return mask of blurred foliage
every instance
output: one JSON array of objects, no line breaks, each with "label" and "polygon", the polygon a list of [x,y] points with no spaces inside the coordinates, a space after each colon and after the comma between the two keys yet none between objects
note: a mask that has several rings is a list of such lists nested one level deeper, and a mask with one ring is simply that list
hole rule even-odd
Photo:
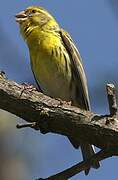
[{"label": "blurred foliage", "polygon": [[20,138],[17,133],[15,127],[16,121],[16,117],[9,113],[4,111],[0,110],[0,179],[3,180],[21,180],[26,179],[26,178],[28,175],[28,171],[26,166],[25,159],[23,159],[23,153],[22,151],[18,151],[18,146],[17,142],[19,141],[19,142],[21,141]]}]

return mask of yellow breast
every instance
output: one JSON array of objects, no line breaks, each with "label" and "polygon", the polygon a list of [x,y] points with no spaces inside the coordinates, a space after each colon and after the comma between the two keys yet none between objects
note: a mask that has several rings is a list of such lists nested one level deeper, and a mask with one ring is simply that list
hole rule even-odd
[{"label": "yellow breast", "polygon": [[56,98],[60,98],[66,100],[70,100],[70,92],[69,92],[71,76],[70,61],[69,56],[66,51],[66,50],[61,43],[60,38],[45,33],[45,35],[43,39],[39,38],[39,40],[34,43],[33,47],[29,47],[30,51],[31,65],[36,78],[42,89],[44,93],[48,95]]}]

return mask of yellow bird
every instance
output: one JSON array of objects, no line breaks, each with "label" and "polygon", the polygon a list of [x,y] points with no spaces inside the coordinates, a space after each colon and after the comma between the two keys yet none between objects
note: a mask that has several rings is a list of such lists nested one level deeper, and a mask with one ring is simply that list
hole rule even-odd
[{"label": "yellow bird", "polygon": [[[59,98],[66,101],[71,101],[73,106],[77,106],[82,109],[90,110],[90,105],[86,78],[81,59],[80,55],[73,41],[68,33],[62,29],[61,29],[59,25],[54,18],[54,17],[49,14],[44,8],[35,6],[31,6],[16,15],[16,20],[19,24],[21,33],[28,46],[29,49],[31,66],[35,79],[40,88],[41,88],[42,92],[54,98]],[[68,137],[76,149],[80,144],[82,152],[84,161],[85,160],[91,157],[95,153],[93,145],[87,143],[83,143],[75,142],[72,137]],[[94,162],[91,166],[97,169],[100,165],[99,162]],[[85,171],[86,176],[89,172],[90,168]]]}]

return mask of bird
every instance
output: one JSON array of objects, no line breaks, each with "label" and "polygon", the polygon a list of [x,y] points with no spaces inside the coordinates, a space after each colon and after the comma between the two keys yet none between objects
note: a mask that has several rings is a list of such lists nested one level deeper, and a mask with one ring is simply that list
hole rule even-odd
[{"label": "bird", "polygon": [[[31,68],[36,82],[43,93],[54,98],[58,98],[65,101],[71,101],[72,105],[80,108],[84,110],[90,110],[90,103],[88,91],[87,81],[84,69],[82,63],[82,59],[79,52],[74,43],[69,33],[62,29],[58,23],[52,15],[46,10],[42,7],[36,6],[29,6],[24,10],[15,15],[16,21],[19,25],[20,30],[21,34],[27,45],[29,50]],[[72,137],[68,137],[73,146],[77,148],[81,147],[82,154],[83,156],[83,160],[87,160],[95,153],[94,146],[86,142],[82,142],[78,140],[77,143]],[[85,175],[88,175],[90,168],[92,167],[96,169],[100,167],[100,162],[93,162],[89,168],[85,170]]]}]

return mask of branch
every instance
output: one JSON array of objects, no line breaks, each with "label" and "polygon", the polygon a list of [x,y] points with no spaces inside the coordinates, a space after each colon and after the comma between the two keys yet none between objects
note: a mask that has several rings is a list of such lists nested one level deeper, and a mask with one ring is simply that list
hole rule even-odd
[{"label": "branch", "polygon": [[[68,103],[60,100],[56,100],[46,96],[38,91],[34,88],[27,88],[23,85],[15,83],[17,82],[6,80],[3,73],[1,74],[0,79],[0,108],[9,112],[23,119],[29,123],[22,125],[17,125],[18,128],[26,127],[30,127],[36,130],[40,130],[40,132],[44,134],[50,132],[63,135],[68,136],[74,137],[75,141],[79,141],[80,138],[84,142],[88,142],[102,149],[104,156],[101,156],[100,152],[86,162],[82,162],[56,175],[56,180],[57,179],[61,177],[62,180],[67,178],[67,173],[70,178],[72,175],[77,173],[88,168],[93,160],[101,160],[107,157],[114,156],[118,155],[118,118],[116,100],[115,95],[114,86],[110,85],[107,85],[107,92],[110,111],[110,115],[98,115],[89,111],[85,111],[78,108],[72,106]],[[110,91],[108,90],[110,86]],[[55,175],[53,176],[54,180]]]},{"label": "branch", "polygon": [[[89,159],[85,161],[83,161],[73,166],[72,167],[65,170],[55,175],[49,177],[45,179],[40,178],[36,180],[68,180],[66,179],[70,178],[75,175],[84,170],[89,168],[91,165],[93,160],[94,161],[100,161],[112,156],[111,153],[111,151],[110,151],[106,149],[107,150],[102,150],[95,154]],[[114,154],[115,154],[117,150],[115,148],[114,150]],[[113,154],[113,151],[112,152]]]}]

